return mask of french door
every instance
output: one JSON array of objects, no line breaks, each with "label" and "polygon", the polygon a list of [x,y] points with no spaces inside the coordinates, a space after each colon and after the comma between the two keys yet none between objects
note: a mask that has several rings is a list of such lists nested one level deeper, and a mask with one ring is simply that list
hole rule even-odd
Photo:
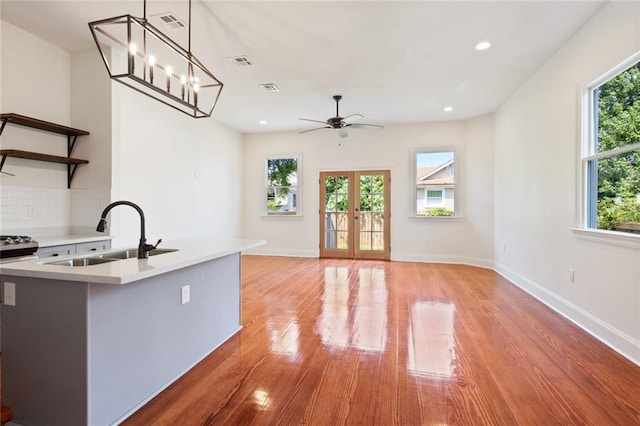
[{"label": "french door", "polygon": [[364,171],[320,172],[320,257],[371,259],[390,259],[390,171]]}]

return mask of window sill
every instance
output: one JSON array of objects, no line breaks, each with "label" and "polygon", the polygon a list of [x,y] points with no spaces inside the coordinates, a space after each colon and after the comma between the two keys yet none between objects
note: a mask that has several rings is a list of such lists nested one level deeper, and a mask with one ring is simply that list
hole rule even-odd
[{"label": "window sill", "polygon": [[287,219],[302,219],[302,214],[268,214],[264,213],[260,215],[260,216],[264,218],[274,218],[278,219],[282,218]]},{"label": "window sill", "polygon": [[584,228],[569,228],[575,236],[581,239],[599,243],[640,249],[640,234],[634,234],[621,232]]},{"label": "window sill", "polygon": [[409,217],[410,220],[425,221],[459,221],[463,220],[463,216],[423,216],[413,215]]}]

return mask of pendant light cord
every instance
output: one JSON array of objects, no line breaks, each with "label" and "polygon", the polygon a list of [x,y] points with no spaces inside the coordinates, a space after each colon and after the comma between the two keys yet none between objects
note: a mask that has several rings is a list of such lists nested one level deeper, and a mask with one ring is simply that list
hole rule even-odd
[{"label": "pendant light cord", "polygon": [[189,7],[188,26],[188,52],[190,57],[191,55],[191,20],[192,16],[191,9],[191,4],[192,4],[191,0],[189,0]]}]

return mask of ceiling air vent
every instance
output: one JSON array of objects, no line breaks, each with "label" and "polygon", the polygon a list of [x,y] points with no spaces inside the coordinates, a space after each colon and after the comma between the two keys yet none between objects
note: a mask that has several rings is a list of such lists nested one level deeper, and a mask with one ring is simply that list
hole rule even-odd
[{"label": "ceiling air vent", "polygon": [[229,58],[238,66],[249,66],[253,65],[252,61],[246,56],[238,56],[236,57]]},{"label": "ceiling air vent", "polygon": [[260,84],[259,86],[263,88],[264,91],[271,92],[275,92],[279,91],[279,89],[275,84],[271,83],[266,83],[268,84]]},{"label": "ceiling air vent", "polygon": [[161,28],[177,30],[179,29],[186,28],[186,24],[173,12],[166,12],[160,14],[154,15],[150,17],[151,23]]}]

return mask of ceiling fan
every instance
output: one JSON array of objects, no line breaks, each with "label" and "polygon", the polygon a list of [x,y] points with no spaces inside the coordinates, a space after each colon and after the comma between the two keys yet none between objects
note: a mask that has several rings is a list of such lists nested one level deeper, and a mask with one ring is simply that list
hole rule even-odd
[{"label": "ceiling fan", "polygon": [[380,130],[384,127],[380,125],[357,123],[353,123],[364,116],[360,114],[353,114],[346,117],[341,117],[339,114],[339,102],[343,97],[340,95],[336,95],[332,97],[336,103],[336,116],[328,119],[325,121],[301,118],[301,120],[325,124],[325,126],[302,131],[298,133],[304,133],[322,129],[336,129],[339,136],[343,138],[349,136],[346,129],[347,127]]}]

